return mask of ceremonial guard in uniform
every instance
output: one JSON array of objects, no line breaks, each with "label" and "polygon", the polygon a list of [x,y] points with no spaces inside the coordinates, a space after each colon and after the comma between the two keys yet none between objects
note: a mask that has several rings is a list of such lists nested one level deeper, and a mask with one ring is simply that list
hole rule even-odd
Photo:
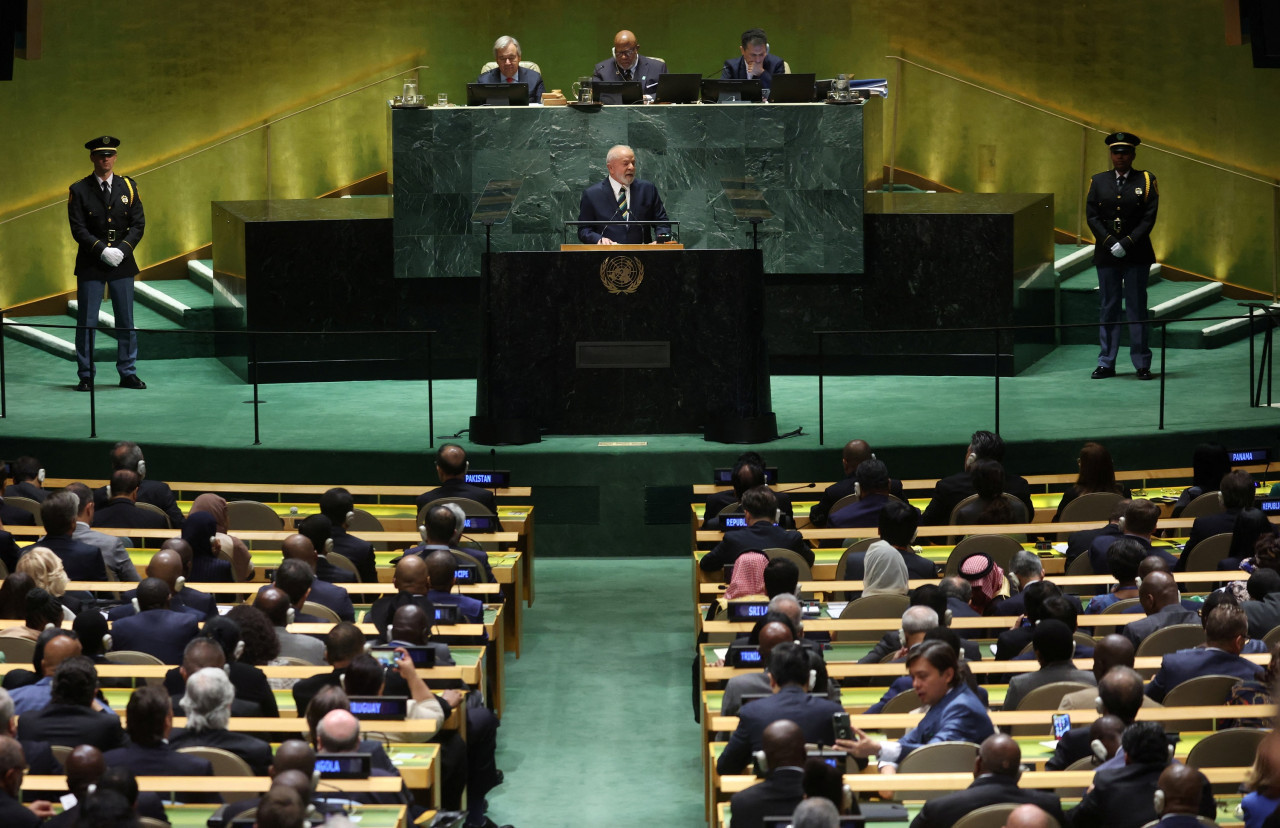
[{"label": "ceremonial guard in uniform", "polygon": [[1120,340],[1121,300],[1130,326],[1130,356],[1139,380],[1150,380],[1152,354],[1148,344],[1149,326],[1140,323],[1147,318],[1147,282],[1150,265],[1156,261],[1149,235],[1156,221],[1158,206],[1158,188],[1155,174],[1132,168],[1138,136],[1125,132],[1116,132],[1103,139],[1110,149],[1113,169],[1092,176],[1086,207],[1088,224],[1095,237],[1094,263],[1098,272],[1100,300],[1100,354],[1091,378],[1100,379],[1114,376]]},{"label": "ceremonial guard in uniform", "polygon": [[79,382],[76,391],[88,391],[93,387],[95,371],[93,360],[95,331],[105,288],[109,289],[118,343],[117,367],[122,388],[145,389],[147,385],[136,375],[137,341],[133,317],[134,277],[140,272],[133,253],[146,227],[143,208],[134,180],[112,172],[120,140],[107,135],[86,142],[94,172],[69,187],[68,215],[71,233],[78,245],[75,267],[78,299],[76,345]]}]

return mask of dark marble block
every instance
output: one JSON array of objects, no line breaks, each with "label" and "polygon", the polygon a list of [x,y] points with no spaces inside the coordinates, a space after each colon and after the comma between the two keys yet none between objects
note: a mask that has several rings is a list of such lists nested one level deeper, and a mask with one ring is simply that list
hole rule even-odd
[{"label": "dark marble block", "polygon": [[[502,419],[530,419],[553,434],[590,434],[695,433],[714,418],[748,418],[770,413],[769,377],[760,325],[764,299],[759,251],[667,251],[615,253],[604,252],[492,253],[486,317],[485,349],[477,390],[477,414]],[[633,292],[610,292],[601,275],[610,257],[632,257],[644,273]]]},{"label": "dark marble block", "polygon": [[394,195],[395,275],[399,278],[476,276],[486,239],[483,228],[468,219],[488,180],[521,178],[525,181],[507,222],[492,229],[493,251],[554,250],[565,240],[563,221],[577,219],[581,192],[606,176],[605,155],[614,144],[630,144],[637,154],[639,177],[656,183],[672,220],[680,222],[681,241],[689,249],[750,248],[750,225],[737,221],[722,190],[722,178],[752,178],[774,215],[760,226],[765,273],[859,273],[863,266],[863,151],[861,107],[814,104],[761,105],[607,106],[593,114],[566,107],[493,107],[393,110],[391,118]]}]

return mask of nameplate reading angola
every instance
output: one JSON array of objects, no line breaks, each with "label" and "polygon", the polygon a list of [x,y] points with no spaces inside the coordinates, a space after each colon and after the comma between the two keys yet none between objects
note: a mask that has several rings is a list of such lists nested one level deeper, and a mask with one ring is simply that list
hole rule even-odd
[{"label": "nameplate reading angola", "polygon": [[607,290],[612,294],[631,294],[636,292],[644,277],[644,267],[638,258],[630,256],[611,256],[604,259],[600,269],[600,278]]}]

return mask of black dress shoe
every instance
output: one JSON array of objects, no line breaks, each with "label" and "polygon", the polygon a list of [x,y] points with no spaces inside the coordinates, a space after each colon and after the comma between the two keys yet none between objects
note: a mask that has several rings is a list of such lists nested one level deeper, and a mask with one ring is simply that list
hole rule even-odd
[{"label": "black dress shoe", "polygon": [[1115,369],[1103,366],[1098,366],[1091,374],[1091,379],[1100,379],[1112,377],[1116,375]]},{"label": "black dress shoe", "polygon": [[1145,381],[1152,380],[1154,377],[1149,368],[1141,368],[1137,370],[1136,375],[1137,379]]},{"label": "black dress shoe", "polygon": [[78,392],[90,392],[93,388],[93,381],[88,379],[81,379],[74,390]]},{"label": "black dress shoe", "polygon": [[119,384],[121,387],[138,390],[143,390],[148,387],[136,374],[122,377]]}]

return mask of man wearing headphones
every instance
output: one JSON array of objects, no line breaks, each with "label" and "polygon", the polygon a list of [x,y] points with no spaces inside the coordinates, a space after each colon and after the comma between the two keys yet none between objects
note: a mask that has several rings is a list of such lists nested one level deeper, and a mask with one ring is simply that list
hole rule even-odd
[{"label": "man wearing headphones", "polygon": [[1048,791],[1021,789],[1018,784],[1021,773],[1021,753],[1019,745],[1007,734],[994,734],[982,742],[973,768],[974,781],[967,789],[927,799],[909,828],[949,828],[971,811],[991,805],[1007,803],[1028,803],[1039,807],[1055,819],[1058,826],[1065,825],[1065,819],[1058,798]]},{"label": "man wearing headphones", "polygon": [[1206,779],[1200,771],[1180,763],[1172,763],[1161,772],[1156,793],[1153,798],[1153,804],[1160,819],[1155,824],[1156,828],[1201,828],[1204,824],[1199,818],[1203,808],[1203,799],[1206,787]]},{"label": "man wearing headphones", "polygon": [[118,470],[112,474],[110,485],[110,497],[104,505],[96,507],[92,525],[97,528],[154,529],[170,529],[168,517],[137,507],[138,491],[141,480],[137,473],[129,470]]},{"label": "man wearing headphones", "polygon": [[[766,462],[762,455],[754,451],[749,451],[741,454],[736,460],[731,473],[731,490],[717,491],[707,496],[703,512],[703,530],[720,530],[722,527],[718,517],[725,508],[736,502],[740,504],[743,494],[751,488],[767,485]],[[791,521],[790,525],[794,526],[793,504],[789,493],[774,491],[779,508],[786,520]]]},{"label": "man wearing headphones", "polygon": [[[825,490],[817,503],[810,510],[810,524],[824,528],[827,524],[827,517],[833,505],[842,498],[855,493],[856,484],[855,473],[861,463],[867,460],[875,459],[875,455],[866,441],[859,439],[849,440],[842,450],[841,461],[844,477]],[[890,481],[890,494],[905,501],[901,481],[895,479]]]},{"label": "man wearing headphones", "polygon": [[284,657],[300,658],[312,664],[321,665],[325,663],[325,647],[318,639],[305,635],[288,632],[287,627],[292,621],[296,611],[286,592],[274,586],[268,586],[260,590],[254,599],[253,606],[264,612],[275,628],[280,647],[280,655]]},{"label": "man wearing headphones", "polygon": [[[1146,556],[1155,555],[1165,560],[1170,567],[1174,567],[1178,560],[1168,549],[1154,546],[1152,540],[1160,515],[1160,507],[1146,499],[1132,499],[1118,522],[1122,537],[1135,538],[1146,550]],[[1119,539],[1109,535],[1102,535],[1094,540],[1089,549],[1090,562],[1095,573],[1109,573],[1107,554],[1112,544]]]},{"label": "man wearing headphones", "polygon": [[[285,562],[296,561],[305,565],[314,577],[310,587],[309,600],[327,607],[335,612],[340,620],[354,621],[354,608],[349,593],[344,587],[326,581],[320,577],[318,572],[320,561],[315,546],[309,538],[302,534],[294,534],[285,539],[282,544],[282,556]],[[320,516],[311,516],[322,520],[328,525],[328,520]],[[325,539],[329,534],[326,529]]]},{"label": "man wearing headphones", "polygon": [[[970,472],[972,465],[979,460],[993,460],[1004,465],[1005,447],[1004,439],[989,431],[977,431],[972,434],[970,445],[966,448],[964,470],[938,480],[922,519],[924,525],[948,525],[952,511],[963,499],[976,493]],[[1030,495],[1030,488],[1025,478],[1010,473],[1006,465],[1004,491],[1018,498],[1026,507],[1029,520],[1034,520],[1034,507]]]},{"label": "man wearing headphones", "polygon": [[184,647],[199,634],[199,620],[193,613],[171,611],[169,586],[159,578],[147,577],[140,582],[134,599],[137,613],[116,621],[112,629],[114,650],[127,650],[145,652],[158,658],[165,664],[180,665]]},{"label": "man wearing headphones", "polygon": [[466,498],[474,501],[488,509],[491,514],[497,515],[497,504],[493,492],[466,482],[465,476],[469,466],[467,452],[460,445],[448,443],[441,446],[436,452],[435,465],[441,485],[435,489],[425,492],[416,499],[415,504],[419,511],[428,503],[444,498]]},{"label": "man wearing headphones", "polygon": [[1219,488],[1219,496],[1224,511],[1196,518],[1193,523],[1184,549],[1175,566],[1175,571],[1185,571],[1186,562],[1191,551],[1202,541],[1214,535],[1233,532],[1237,518],[1244,509],[1252,507],[1257,493],[1252,476],[1247,471],[1236,469],[1223,476]]},{"label": "man wearing headphones", "polygon": [[465,526],[465,515],[461,507],[451,501],[430,506],[424,516],[424,521],[419,529],[423,542],[405,550],[404,554],[425,557],[434,551],[441,550],[450,552],[459,551],[475,559],[480,564],[485,582],[495,582],[495,577],[486,551],[475,547],[461,548],[457,546]]},{"label": "man wearing headphones", "polygon": [[931,579],[937,577],[937,568],[934,563],[921,555],[912,546],[919,523],[920,513],[918,509],[896,498],[888,498],[878,510],[876,521],[879,537],[865,552],[855,552],[849,556],[846,572],[846,580],[863,580],[866,555],[878,546],[883,544],[893,547],[902,557],[911,579]]},{"label": "man wearing headphones", "polygon": [[377,583],[376,560],[372,544],[348,533],[347,524],[354,515],[354,499],[346,488],[336,487],[328,490],[322,494],[319,503],[320,513],[330,520],[332,547],[329,551],[343,555],[355,565],[362,581],[369,583]]},{"label": "man wearing headphones", "polygon": [[[185,575],[181,555],[172,549],[162,549],[153,556],[146,568],[147,577],[160,579],[170,588],[169,609],[193,614],[201,622],[210,617],[210,613],[205,609],[189,605],[187,601],[207,595],[185,585]],[[137,610],[132,601],[136,596],[136,590],[130,590],[120,594],[120,599],[123,603],[111,609],[108,613],[108,620],[114,621],[136,614]],[[202,601],[195,601],[203,606]],[[179,539],[178,543],[186,544]],[[213,611],[216,613],[216,604]]]},{"label": "man wearing headphones", "polygon": [[789,816],[804,798],[803,782],[806,753],[804,734],[799,726],[786,718],[770,723],[763,732],[758,772],[763,773],[763,781],[733,795],[731,799],[731,828],[764,828],[764,817]]},{"label": "man wearing headphones", "polygon": [[1072,660],[1075,649],[1072,631],[1062,620],[1044,619],[1034,628],[1032,643],[1035,656],[1041,666],[1038,671],[1016,675],[1009,679],[1007,694],[1001,709],[1016,710],[1022,698],[1035,689],[1054,682],[1071,682],[1092,684],[1096,681],[1092,673],[1076,668]]},{"label": "man wearing headphones", "polygon": [[780,621],[771,621],[760,628],[758,636],[758,647],[764,669],[743,675],[735,675],[726,683],[722,699],[721,716],[736,716],[741,707],[743,695],[772,693],[772,686],[768,671],[769,658],[777,645],[793,641],[794,637],[790,628]]},{"label": "man wearing headphones", "polygon": [[[1144,706],[1143,680],[1141,676],[1129,666],[1113,666],[1098,682],[1096,701],[1089,706],[1096,707],[1099,717],[1110,715],[1115,716],[1127,727],[1135,721],[1139,710]],[[1046,763],[1046,770],[1064,770],[1074,762],[1091,754],[1091,739],[1089,726],[1072,727],[1059,741],[1054,753]]]},{"label": "man wearing headphones", "polygon": [[1187,609],[1181,604],[1180,595],[1176,582],[1170,573],[1162,571],[1153,571],[1143,578],[1139,590],[1139,601],[1147,617],[1124,626],[1121,633],[1137,647],[1145,637],[1163,627],[1178,624],[1200,624],[1201,620],[1195,611]]},{"label": "man wearing headphones", "polygon": [[768,487],[761,485],[748,490],[742,495],[742,504],[747,526],[727,533],[719,543],[701,558],[699,565],[703,571],[716,571],[734,563],[739,555],[747,551],[775,548],[787,548],[797,553],[812,567],[814,555],[811,547],[798,531],[781,528],[774,524],[780,514],[775,495]]},{"label": "man wearing headphones", "polygon": [[333,551],[332,522],[322,514],[313,514],[298,522],[296,526],[298,533],[310,541],[315,557],[314,568],[318,579],[331,584],[350,583],[358,580],[356,575],[329,562],[326,555]]},{"label": "man wearing headphones", "polygon": [[[860,496],[859,500],[828,515],[826,526],[841,528],[853,528],[878,526],[881,511],[892,502],[904,503],[892,495],[892,482],[885,464],[878,459],[872,458],[861,463],[855,472],[855,489]],[[903,503],[912,514],[918,524],[919,512],[914,506]]]},{"label": "man wearing headphones", "polygon": [[55,553],[62,562],[68,578],[74,580],[100,581],[106,579],[106,568],[100,551],[97,547],[75,540],[74,536],[79,510],[79,501],[75,494],[64,490],[50,495],[41,506],[41,518],[46,534],[32,545],[46,547]]},{"label": "man wearing headphones", "polygon": [[791,720],[800,728],[805,741],[832,746],[835,742],[832,715],[843,712],[843,707],[829,700],[813,698],[808,692],[817,679],[808,655],[799,644],[785,643],[774,646],[769,659],[769,673],[773,695],[744,705],[739,712],[739,723],[717,761],[717,771],[720,775],[741,773],[745,769],[753,754],[762,748],[765,729],[771,724],[781,719]]},{"label": "man wearing headphones", "polygon": [[53,675],[59,665],[68,659],[82,654],[81,644],[74,633],[60,631],[55,628],[42,632],[37,641],[36,651],[33,656],[33,666],[37,668],[37,679],[34,683],[13,688],[10,693],[13,705],[13,713],[19,715],[42,708],[49,703]]},{"label": "man wearing headphones", "polygon": [[[147,463],[139,444],[129,441],[119,441],[113,446],[109,455],[112,473],[121,470],[134,471],[141,480],[137,493],[137,502],[150,503],[165,512],[173,529],[181,529],[184,519],[183,514],[177,504],[175,495],[167,483],[147,477]],[[106,486],[94,491],[94,498],[97,508],[101,509],[109,498]]]},{"label": "man wearing headphones", "polygon": [[42,487],[44,476],[44,470],[40,465],[40,461],[34,457],[24,456],[13,461],[10,465],[10,471],[13,482],[5,488],[4,493],[5,497],[24,497],[42,504],[49,494]]},{"label": "man wearing headphones", "polygon": [[127,550],[126,539],[93,530],[91,526],[96,509],[93,493],[86,484],[77,482],[67,485],[64,489],[76,495],[80,508],[73,536],[74,540],[97,547],[101,552],[105,567],[115,574],[117,580],[136,582],[140,580],[139,576]]}]

